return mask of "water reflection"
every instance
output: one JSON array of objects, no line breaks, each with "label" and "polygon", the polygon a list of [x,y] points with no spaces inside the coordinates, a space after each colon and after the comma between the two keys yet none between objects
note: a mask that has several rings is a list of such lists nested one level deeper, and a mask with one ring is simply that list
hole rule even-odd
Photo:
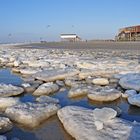
[{"label": "water reflection", "polygon": [[130,105],[128,110],[128,114],[133,115],[139,115],[140,117],[140,108],[139,107]]},{"label": "water reflection", "polygon": [[34,131],[35,134],[37,139],[40,140],[73,140],[73,138],[66,133],[63,128],[63,127],[59,121],[57,117],[58,116],[54,116],[54,117],[48,120],[45,124],[46,125],[44,125],[40,128]]},{"label": "water reflection", "polygon": [[17,137],[21,140],[32,140],[30,139],[35,140],[74,140],[64,129],[62,125],[59,121],[57,117],[58,116],[54,116],[49,119],[45,121],[36,128],[31,130],[30,128],[26,128],[20,125],[16,125],[12,131],[6,134],[6,136],[10,139],[12,137]]},{"label": "water reflection", "polygon": [[107,106],[105,107],[115,106],[119,106],[121,102],[121,99],[115,100],[116,101],[106,102],[101,102],[93,101],[89,99],[90,100],[88,100],[90,104],[94,105],[96,107],[102,107]]}]

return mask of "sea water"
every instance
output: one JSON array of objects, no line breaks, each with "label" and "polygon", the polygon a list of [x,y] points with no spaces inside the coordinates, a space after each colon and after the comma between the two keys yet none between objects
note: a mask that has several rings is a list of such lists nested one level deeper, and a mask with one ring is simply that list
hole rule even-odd
[{"label": "sea water", "polygon": [[[14,137],[16,137],[20,139],[21,140],[73,140],[73,138],[65,131],[63,126],[58,119],[58,118],[56,115],[43,122],[36,128],[31,130],[31,129],[23,127],[22,125],[16,124],[14,122],[14,126],[12,130],[4,134],[6,136],[10,139]],[[60,100],[60,104],[62,107],[70,105],[72,105],[84,107],[91,109],[93,109],[97,107],[100,108],[105,107],[120,108],[122,111],[120,116],[118,117],[131,121],[136,121],[140,122],[140,108],[128,104],[127,100],[121,98],[113,102],[103,103],[105,102],[94,102],[87,99],[87,97],[81,97],[72,99],[68,98],[67,93],[68,95],[68,89],[65,90],[51,95],[51,96]],[[10,84],[18,86],[20,86],[23,82],[22,78],[18,75],[14,74],[10,72],[10,69],[1,69],[0,72],[0,83]],[[32,102],[36,99],[35,98],[31,93],[24,93],[23,95],[19,96],[21,101],[24,102]]]}]

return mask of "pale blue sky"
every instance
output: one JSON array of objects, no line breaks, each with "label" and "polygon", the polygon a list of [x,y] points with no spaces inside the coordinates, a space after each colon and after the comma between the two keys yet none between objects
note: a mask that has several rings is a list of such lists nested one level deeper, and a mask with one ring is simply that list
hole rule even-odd
[{"label": "pale blue sky", "polygon": [[140,13],[139,8],[140,4],[140,0],[0,0],[0,42],[13,42],[29,41],[29,40],[33,41],[37,41],[41,38],[51,41],[55,40],[59,40],[59,33],[76,33],[84,39],[101,39],[114,38],[115,35],[120,27],[128,26],[133,25],[140,25]]}]

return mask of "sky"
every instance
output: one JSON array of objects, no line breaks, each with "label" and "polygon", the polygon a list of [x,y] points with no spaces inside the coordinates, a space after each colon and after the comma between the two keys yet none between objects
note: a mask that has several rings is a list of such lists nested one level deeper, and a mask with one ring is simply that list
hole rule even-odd
[{"label": "sky", "polygon": [[17,42],[46,40],[47,41],[60,41],[60,33],[75,33],[85,40],[98,39],[113,39],[117,33],[119,28],[127,26],[136,25],[140,25],[140,12],[139,10],[140,0],[0,0],[0,43],[7,42]]}]

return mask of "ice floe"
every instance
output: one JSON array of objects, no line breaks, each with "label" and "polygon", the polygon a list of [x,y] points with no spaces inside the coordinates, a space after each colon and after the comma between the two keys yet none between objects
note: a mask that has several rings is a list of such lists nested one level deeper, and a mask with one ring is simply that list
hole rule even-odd
[{"label": "ice floe", "polygon": [[58,85],[53,83],[54,82],[48,82],[50,83],[45,83],[39,86],[33,93],[33,95],[39,96],[44,95],[48,95],[54,93],[59,90],[59,86]]},{"label": "ice floe", "polygon": [[119,98],[120,98],[122,93],[119,91],[115,89],[107,88],[100,88],[94,91],[93,89],[92,93],[88,94],[88,98],[95,101],[103,101],[108,102],[109,101],[113,101]]},{"label": "ice floe", "polygon": [[33,128],[36,127],[43,121],[54,115],[60,108],[59,104],[54,103],[54,101],[53,101],[49,103],[43,102],[29,103],[31,102],[25,103],[20,103],[16,105],[9,107],[6,109],[5,113],[11,120],[23,125],[27,127]]},{"label": "ice floe", "polygon": [[0,97],[5,97],[18,95],[24,92],[24,89],[20,87],[14,86],[10,84],[6,85],[8,84],[0,84]]},{"label": "ice floe", "polygon": [[[59,110],[57,114],[61,122],[68,133],[77,140],[111,140],[115,139],[118,140],[123,139],[121,140],[136,139],[140,139],[140,134],[139,130],[140,128],[140,124],[131,122],[115,117],[116,113],[116,112],[111,109],[103,110],[96,110],[96,111],[80,107],[72,106],[68,106]],[[102,121],[96,120],[97,119],[93,117],[96,116],[98,118],[97,116],[99,116],[99,119],[103,118],[104,122],[103,124]],[[109,111],[109,115],[103,113],[108,113]],[[95,116],[95,112],[99,112],[96,114]],[[108,117],[103,117],[106,115]],[[99,130],[97,129],[98,127],[99,129]]]},{"label": "ice floe", "polygon": [[12,123],[9,119],[9,118],[4,117],[0,117],[0,134],[4,133],[11,130],[13,128],[13,124]]}]

